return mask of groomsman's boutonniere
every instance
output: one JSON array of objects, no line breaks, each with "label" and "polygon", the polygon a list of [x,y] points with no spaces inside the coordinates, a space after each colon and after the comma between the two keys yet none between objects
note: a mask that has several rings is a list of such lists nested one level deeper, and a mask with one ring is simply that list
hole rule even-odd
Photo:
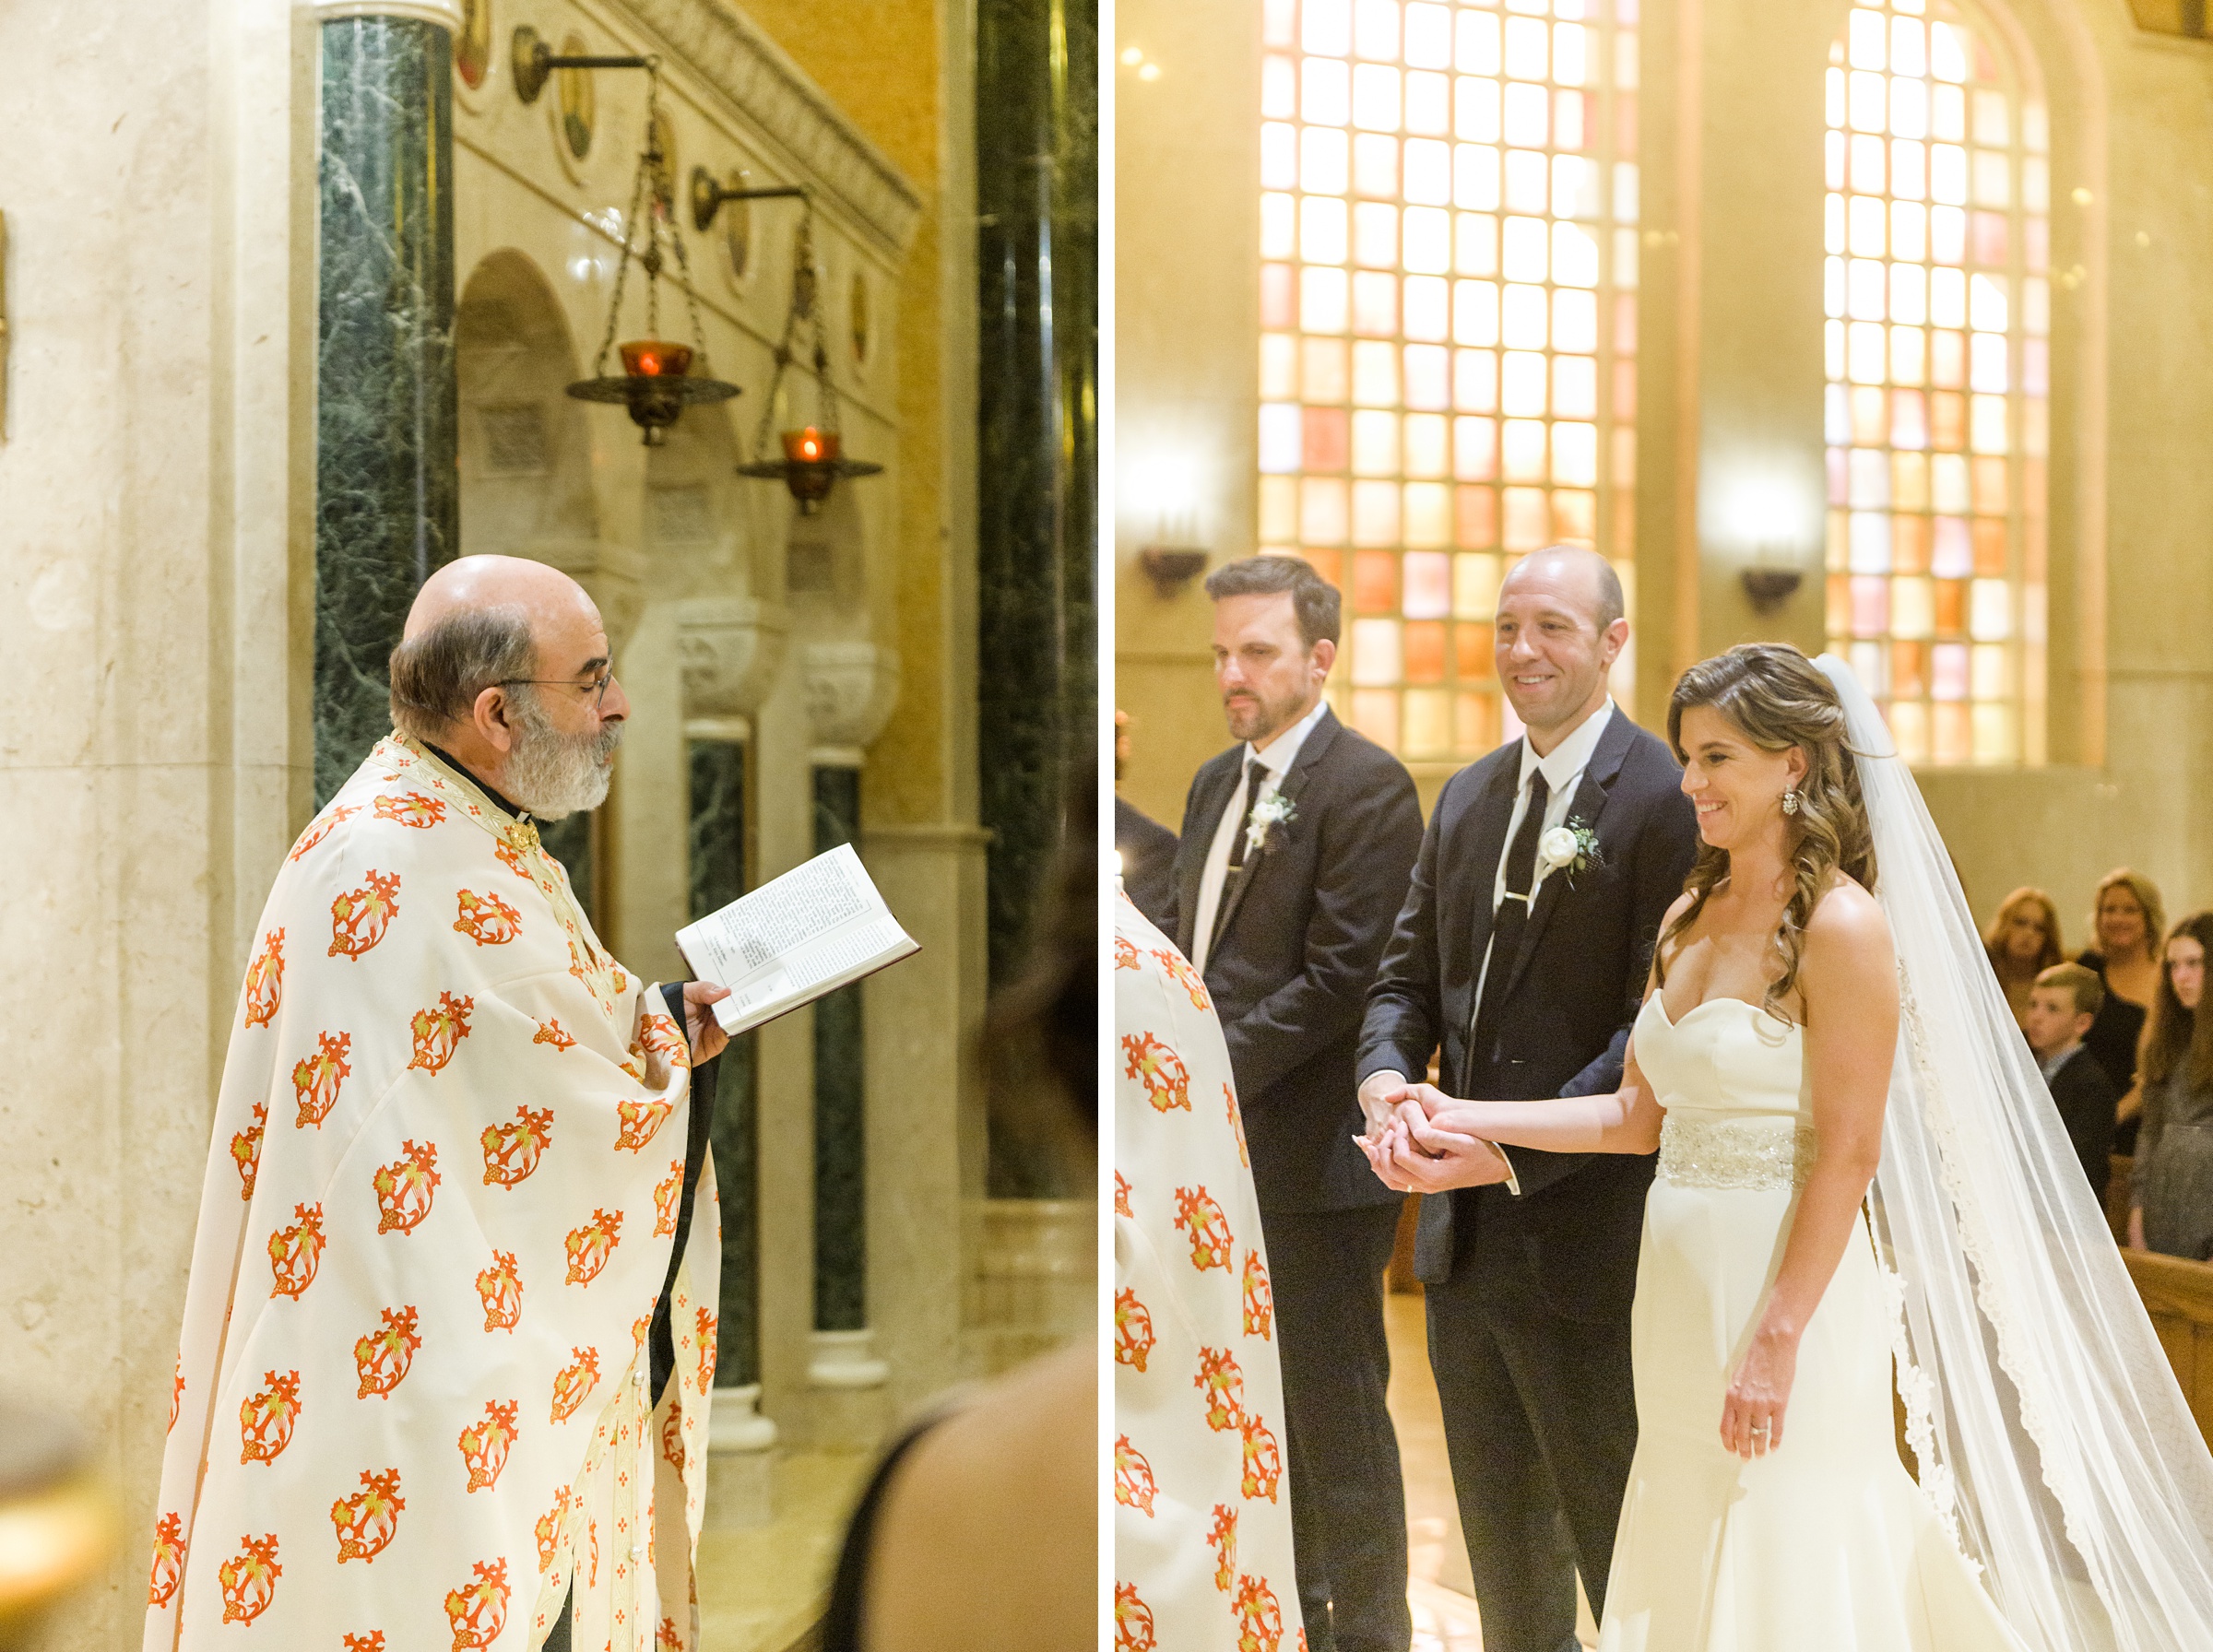
[{"label": "groomsman's boutonniere", "polygon": [[1588,824],[1572,820],[1544,832],[1538,843],[1538,858],[1547,872],[1566,870],[1572,890],[1574,876],[1591,867],[1603,864],[1603,856],[1593,828]]},{"label": "groomsman's boutonniere", "polygon": [[1253,805],[1248,818],[1246,845],[1247,856],[1251,856],[1267,848],[1271,827],[1280,824],[1287,824],[1297,818],[1293,801],[1280,793],[1270,793],[1258,799]]}]

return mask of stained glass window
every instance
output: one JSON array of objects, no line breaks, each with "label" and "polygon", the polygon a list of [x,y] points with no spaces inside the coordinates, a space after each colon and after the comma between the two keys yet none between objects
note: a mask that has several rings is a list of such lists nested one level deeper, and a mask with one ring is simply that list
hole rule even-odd
[{"label": "stained glass window", "polygon": [[2050,295],[2048,135],[2044,105],[1990,31],[1947,0],[1889,0],[1853,8],[1827,70],[1826,239],[1827,632],[1884,709],[1902,755],[1916,762],[1955,765],[2043,761]]},{"label": "stained glass window", "polygon": [[[1513,556],[1560,540],[1600,547],[1632,592],[1636,337],[1638,0],[1509,0],[1451,6],[1417,0],[1263,0],[1260,485],[1260,549],[1305,556],[1345,593],[1347,621],[1331,701],[1358,728],[1410,760],[1466,761],[1513,729],[1493,668],[1491,627],[1498,581]],[[1633,678],[1626,657],[1615,671],[1617,696]]]}]

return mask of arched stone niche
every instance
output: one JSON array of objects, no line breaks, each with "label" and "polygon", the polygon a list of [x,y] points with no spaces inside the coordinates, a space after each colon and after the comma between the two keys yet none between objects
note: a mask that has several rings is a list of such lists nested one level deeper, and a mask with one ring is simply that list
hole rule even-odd
[{"label": "arched stone niche", "polygon": [[592,436],[584,405],[566,396],[565,386],[580,375],[571,334],[553,288],[529,255],[507,247],[487,254],[468,275],[456,310],[456,355],[459,408],[458,453],[462,554],[496,553],[529,557],[557,566],[579,580],[593,596],[618,649],[636,622],[643,599],[636,571],[621,549],[603,543],[592,482]]}]

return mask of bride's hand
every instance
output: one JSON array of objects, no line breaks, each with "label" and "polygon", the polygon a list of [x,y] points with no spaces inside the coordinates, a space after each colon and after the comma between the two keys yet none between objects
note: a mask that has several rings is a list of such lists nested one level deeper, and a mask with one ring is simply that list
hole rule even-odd
[{"label": "bride's hand", "polygon": [[1783,1435],[1785,1410],[1794,1376],[1798,1339],[1796,1333],[1762,1327],[1757,1331],[1727,1389],[1720,1431],[1724,1448],[1749,1460],[1779,1447]]},{"label": "bride's hand", "polygon": [[1402,1127],[1395,1118],[1387,1123],[1371,1125],[1371,1133],[1353,1136],[1353,1140],[1367,1161],[1371,1169],[1387,1188],[1399,1193],[1413,1191],[1392,1165],[1392,1147],[1402,1136]]}]

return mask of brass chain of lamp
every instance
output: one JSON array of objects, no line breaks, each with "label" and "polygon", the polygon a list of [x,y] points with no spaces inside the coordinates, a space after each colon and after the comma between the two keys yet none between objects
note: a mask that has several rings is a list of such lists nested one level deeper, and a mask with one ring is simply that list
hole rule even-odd
[{"label": "brass chain of lamp", "polygon": [[794,360],[796,336],[803,322],[812,324],[819,405],[823,431],[836,431],[834,392],[830,388],[816,303],[818,281],[813,252],[813,204],[811,197],[805,201],[802,218],[796,234],[792,301],[787,309],[783,333],[773,353],[775,366],[752,444],[755,462],[763,462],[768,440],[777,415],[776,395]]},{"label": "brass chain of lamp", "polygon": [[[608,359],[614,348],[632,253],[631,243],[647,181],[647,168],[642,163],[633,181],[633,194],[623,224],[624,236],[602,344],[594,358],[592,372],[595,379],[605,377]],[[652,114],[654,97],[649,89],[647,127],[649,152],[657,146],[657,136],[653,132]],[[657,75],[649,69],[649,87],[657,85]],[[649,318],[649,335],[655,330]],[[649,297],[649,316],[654,304]]]},{"label": "brass chain of lamp", "polygon": [[[567,394],[579,399],[623,402],[648,446],[664,445],[667,432],[687,405],[729,399],[740,392],[736,385],[717,381],[708,373],[704,328],[682,236],[673,218],[674,187],[659,136],[658,58],[648,56],[640,63],[648,74],[645,145],[640,153],[604,337],[593,363],[593,378],[569,385]],[[664,266],[661,240],[665,231],[680,272],[692,336],[692,346],[670,345],[659,337],[658,284]],[[633,257],[646,272],[646,337],[617,347],[627,273]],[[624,367],[620,378],[608,372],[609,353],[619,348]],[[645,219],[645,251],[636,251],[640,218]]]},{"label": "brass chain of lamp", "polygon": [[[878,464],[846,458],[841,453],[838,401],[822,337],[820,278],[814,261],[812,198],[809,196],[796,239],[792,300],[782,336],[774,353],[775,368],[753,443],[754,460],[737,467],[740,476],[784,481],[803,515],[815,513],[838,479],[877,474],[882,467]],[[763,456],[777,413],[777,395],[795,360],[802,326],[807,328],[816,384],[818,425],[782,434],[783,457],[775,460]]]}]

